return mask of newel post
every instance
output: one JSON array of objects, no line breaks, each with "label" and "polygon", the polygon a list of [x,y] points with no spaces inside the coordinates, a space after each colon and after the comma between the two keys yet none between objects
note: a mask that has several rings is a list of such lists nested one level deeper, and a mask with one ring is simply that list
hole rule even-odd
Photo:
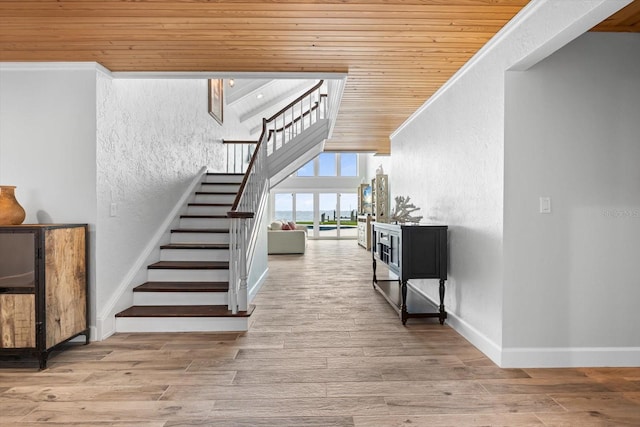
[{"label": "newel post", "polygon": [[231,217],[232,231],[231,239],[236,241],[232,245],[235,256],[232,256],[233,264],[230,274],[233,280],[230,284],[234,290],[230,295],[234,300],[231,309],[234,314],[240,311],[247,311],[248,305],[248,291],[247,286],[248,270],[247,272],[248,228],[249,220],[254,217],[254,212],[232,212],[228,214]]}]

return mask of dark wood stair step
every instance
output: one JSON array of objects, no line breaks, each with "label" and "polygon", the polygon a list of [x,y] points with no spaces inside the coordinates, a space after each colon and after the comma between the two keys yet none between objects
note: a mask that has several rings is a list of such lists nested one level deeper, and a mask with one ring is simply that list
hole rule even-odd
[{"label": "dark wood stair step", "polygon": [[228,233],[230,229],[220,228],[210,228],[198,229],[184,228],[181,228],[177,229],[172,229],[171,232],[174,233]]},{"label": "dark wood stair step", "polygon": [[211,249],[222,250],[229,249],[229,244],[221,243],[217,244],[205,243],[174,243],[172,244],[168,244],[160,246],[161,249],[205,249],[203,250]]},{"label": "dark wood stair step", "polygon": [[226,305],[200,305],[194,306],[133,306],[117,314],[116,317],[249,317],[256,307],[251,305],[248,310],[234,314],[229,310]]},{"label": "dark wood stair step", "polygon": [[244,176],[244,173],[233,173],[215,172],[207,172],[206,175],[209,176]]},{"label": "dark wood stair step", "polygon": [[155,263],[148,266],[148,269],[177,269],[200,270],[208,270],[229,269],[229,261],[160,261]]},{"label": "dark wood stair step", "polygon": [[233,204],[225,203],[189,203],[188,206],[196,206],[215,207],[222,207],[226,206],[231,207],[232,205]]},{"label": "dark wood stair step", "polygon": [[195,194],[198,195],[236,195],[237,193],[237,191],[231,192],[225,192],[221,191],[211,192],[200,191],[196,191]]},{"label": "dark wood stair step", "polygon": [[211,185],[219,185],[236,186],[240,185],[240,182],[234,183],[236,182],[204,182],[200,184],[204,186]]},{"label": "dark wood stair step", "polygon": [[226,215],[181,215],[180,218],[199,219],[225,219],[229,217]]},{"label": "dark wood stair step", "polygon": [[153,281],[141,284],[133,289],[134,292],[228,292],[228,282],[163,282]]}]

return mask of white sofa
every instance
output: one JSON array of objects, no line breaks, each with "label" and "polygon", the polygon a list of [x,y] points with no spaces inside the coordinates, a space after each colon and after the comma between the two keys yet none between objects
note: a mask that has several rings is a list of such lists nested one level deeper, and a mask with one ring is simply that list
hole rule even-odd
[{"label": "white sofa", "polygon": [[268,254],[304,254],[306,249],[307,233],[307,227],[305,226],[296,225],[294,230],[288,229],[284,230],[282,229],[283,223],[282,221],[273,221],[268,229]]}]

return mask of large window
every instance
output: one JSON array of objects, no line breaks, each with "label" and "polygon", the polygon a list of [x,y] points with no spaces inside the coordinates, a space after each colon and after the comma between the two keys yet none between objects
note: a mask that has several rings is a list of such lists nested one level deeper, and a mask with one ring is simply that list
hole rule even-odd
[{"label": "large window", "polygon": [[361,183],[361,179],[359,175],[359,153],[323,152],[311,161],[299,168],[295,176],[284,181],[272,190],[272,218],[276,220],[292,220],[301,225],[307,226],[309,238],[320,239],[324,238],[333,239],[339,238],[353,239],[357,238],[357,229],[356,216],[358,205],[357,192]]},{"label": "large window", "polygon": [[274,219],[290,221],[294,221],[293,210],[293,198],[291,193],[276,193],[274,198],[275,206]]},{"label": "large window", "polygon": [[315,159],[302,166],[297,172],[297,177],[311,177],[315,176],[326,177],[334,177],[338,176],[349,177],[354,177],[358,176],[358,153],[334,153],[328,152],[322,153]]},{"label": "large window", "polygon": [[358,175],[358,170],[357,165],[358,157],[356,153],[340,153],[340,176],[345,176],[354,177]]}]

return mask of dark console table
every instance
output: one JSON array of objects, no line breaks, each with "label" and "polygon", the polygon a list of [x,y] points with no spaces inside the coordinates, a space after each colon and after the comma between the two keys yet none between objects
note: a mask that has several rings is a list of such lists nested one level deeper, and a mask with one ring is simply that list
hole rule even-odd
[{"label": "dark console table", "polygon": [[[447,226],[439,225],[399,225],[373,222],[372,226],[371,247],[373,262],[373,287],[379,291],[398,312],[404,325],[409,318],[437,317],[442,325],[447,317],[444,305],[445,283],[447,276]],[[409,279],[439,279],[439,295],[440,301],[438,313],[410,313],[407,309],[407,283]],[[378,279],[376,275],[377,262],[381,262],[389,267],[389,271],[397,275],[398,279]]]}]

